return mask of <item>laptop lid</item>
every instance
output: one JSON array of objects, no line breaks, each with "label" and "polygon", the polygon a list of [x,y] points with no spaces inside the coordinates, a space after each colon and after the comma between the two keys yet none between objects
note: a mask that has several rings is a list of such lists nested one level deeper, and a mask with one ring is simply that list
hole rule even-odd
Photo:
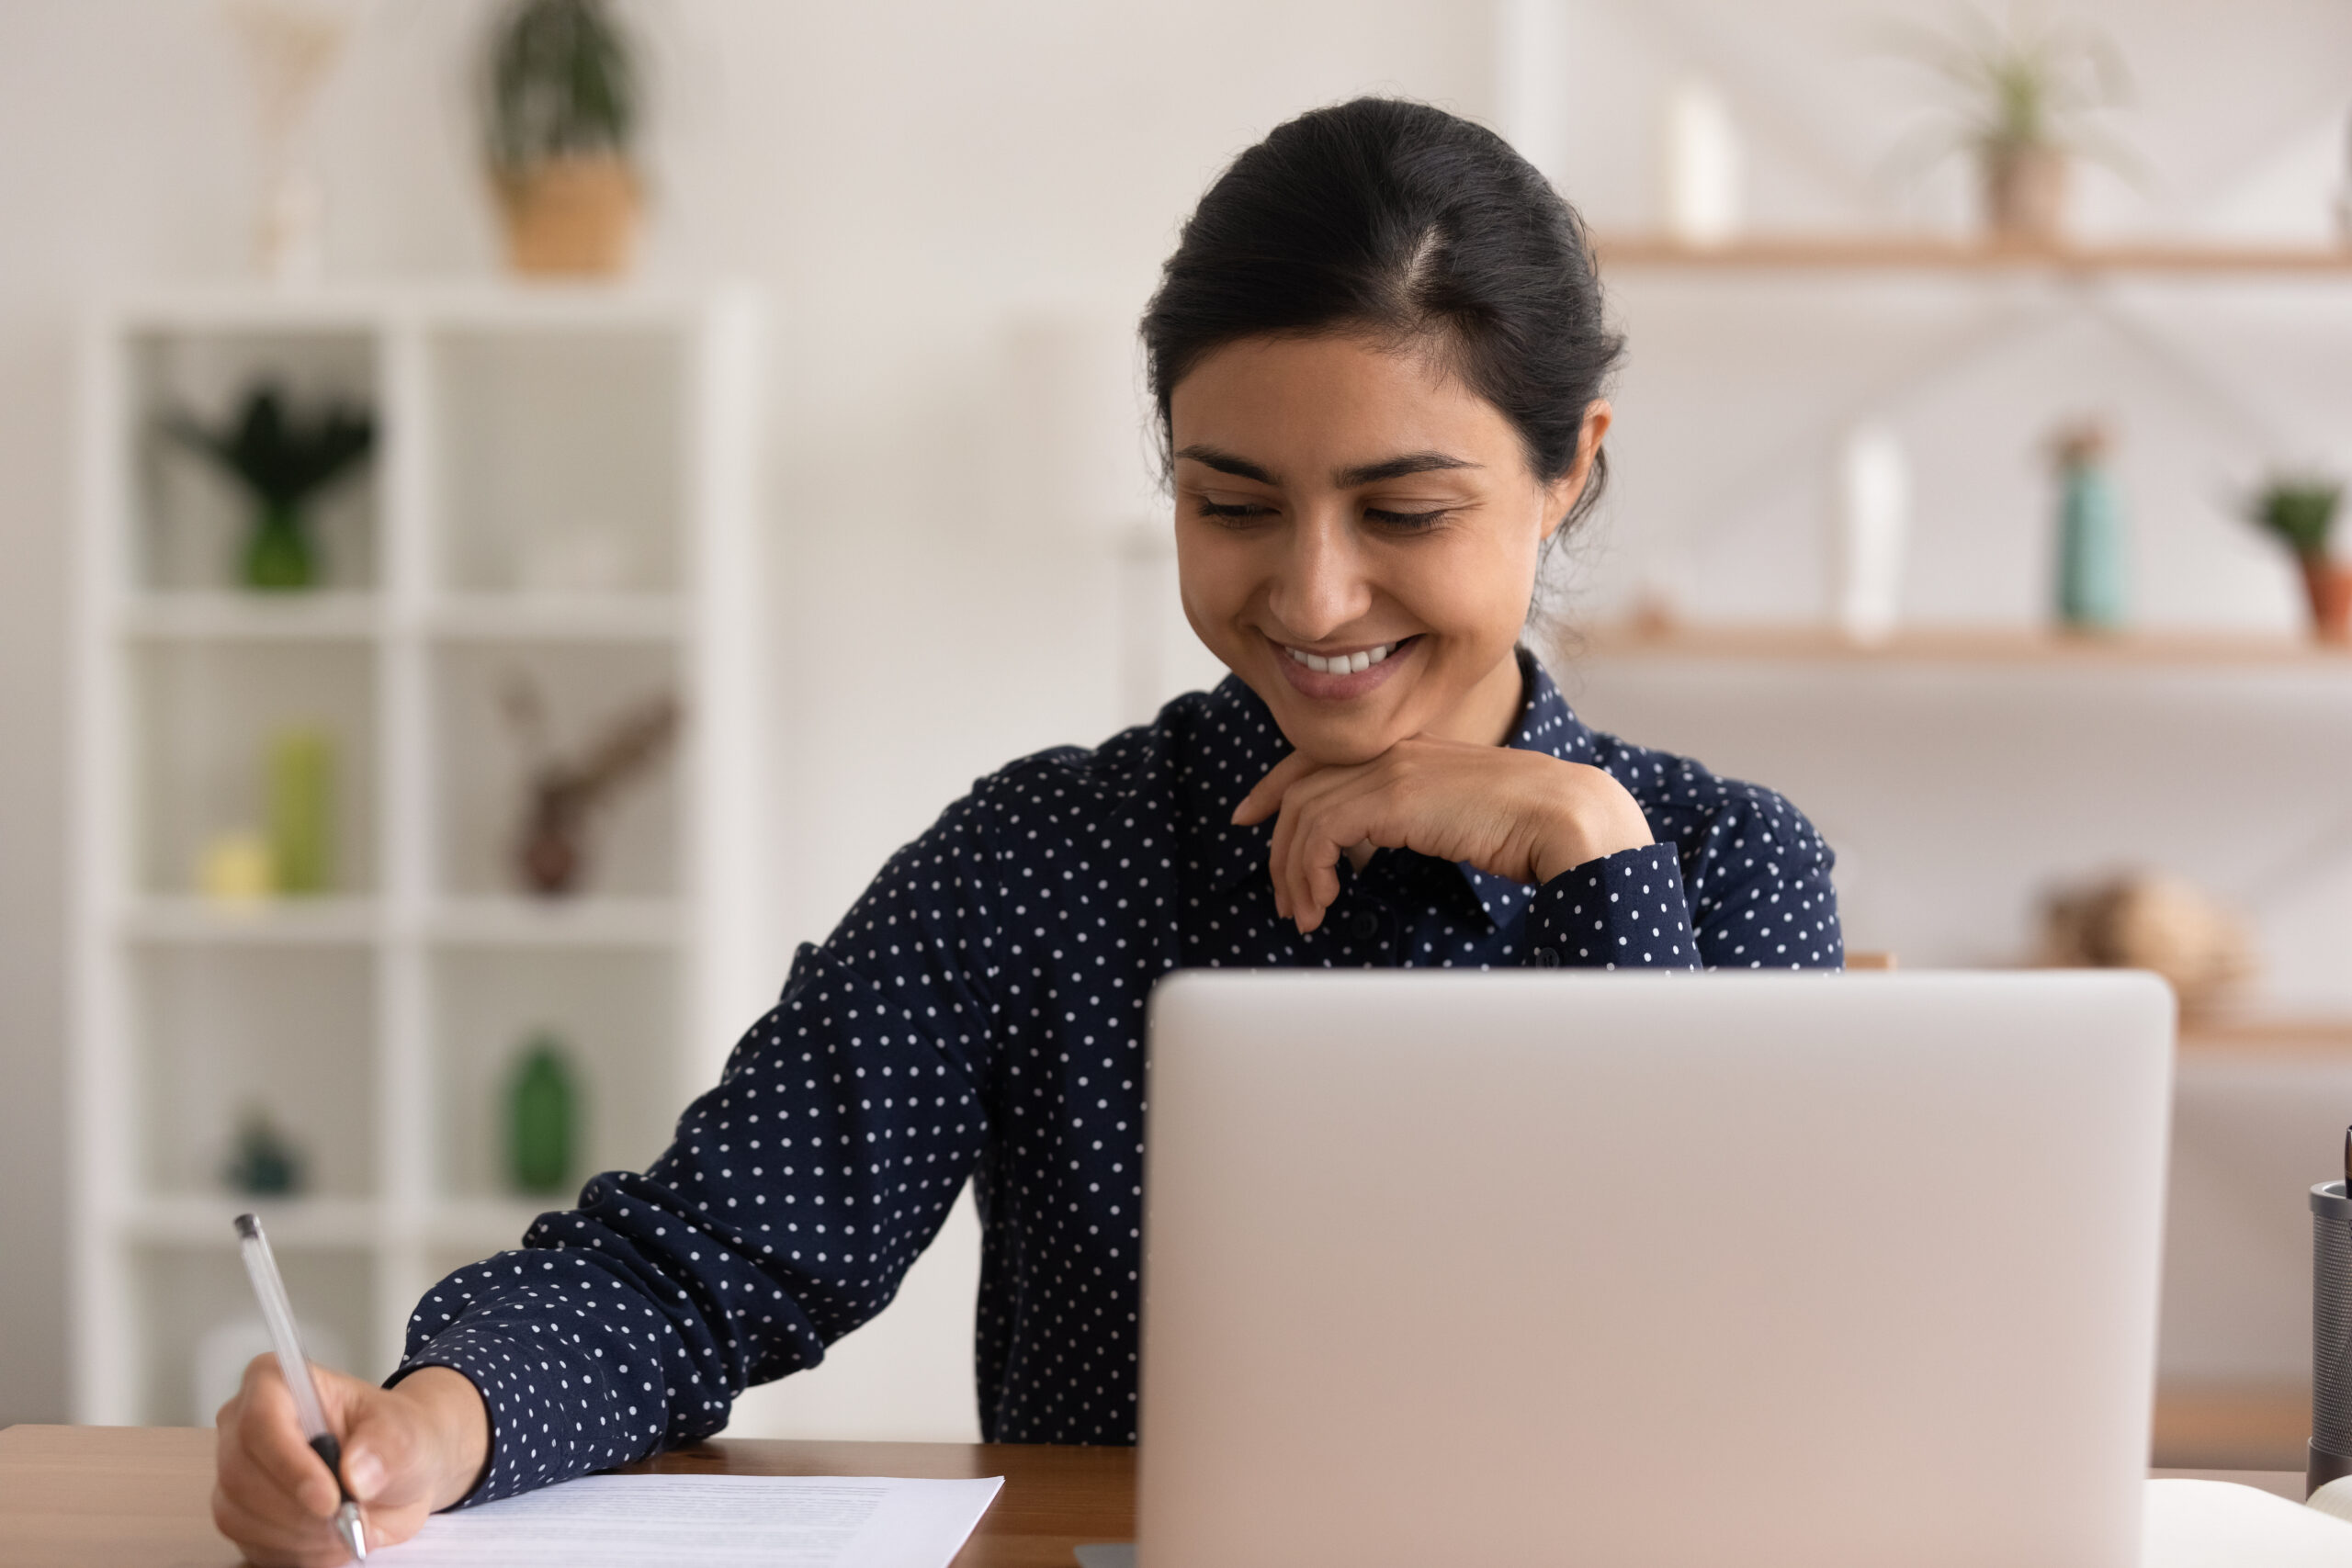
[{"label": "laptop lid", "polygon": [[1152,998],[1139,1509],[1141,1568],[1541,1562],[1850,1568],[2127,1568],[2135,1562],[2148,1446],[2174,1013],[2163,984],[2142,974],[1645,975],[1190,971],[1163,981]]}]

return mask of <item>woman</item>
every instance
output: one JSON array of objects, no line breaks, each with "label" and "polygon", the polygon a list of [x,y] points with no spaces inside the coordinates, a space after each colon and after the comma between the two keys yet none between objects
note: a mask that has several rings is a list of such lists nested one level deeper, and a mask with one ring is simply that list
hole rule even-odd
[{"label": "woman", "polygon": [[[1605,378],[1618,355],[1573,211],[1492,133],[1430,107],[1370,98],[1300,117],[1237,160],[1191,220],[1142,325],[1174,491],[1182,593],[1190,624],[1234,676],[1098,748],[1043,752],[986,779],[891,861],[825,944],[801,947],[785,990],[649,1172],[602,1174],[514,1251],[452,1274],[419,1303],[404,1363],[387,1390],[330,1379],[350,1481],[378,1540],[404,1538],[431,1508],[503,1495],[715,1433],[741,1389],[817,1363],[826,1344],[881,1310],[970,1177],[987,1228],[976,1345],[982,1430],[991,1440],[1121,1443],[1135,1439],[1144,1009],[1155,979],[1182,965],[1827,965],[1841,962],[1830,852],[1779,796],[1586,728],[1519,641],[1544,549],[1591,506],[1604,474]],[[218,1521],[258,1562],[331,1562],[334,1495],[266,1358],[222,1415]]]}]

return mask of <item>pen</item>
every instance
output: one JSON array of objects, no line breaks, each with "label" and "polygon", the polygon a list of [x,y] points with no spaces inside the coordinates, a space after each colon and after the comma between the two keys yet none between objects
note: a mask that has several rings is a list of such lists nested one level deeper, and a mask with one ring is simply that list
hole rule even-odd
[{"label": "pen", "polygon": [[334,1477],[342,1500],[334,1518],[336,1530],[356,1559],[364,1561],[368,1555],[363,1522],[357,1506],[344,1483],[340,1469],[340,1444],[326,1420],[307,1359],[302,1352],[287,1292],[256,1215],[247,1213],[236,1217],[242,1257],[267,1325],[281,1373],[294,1399],[309,1444]]}]

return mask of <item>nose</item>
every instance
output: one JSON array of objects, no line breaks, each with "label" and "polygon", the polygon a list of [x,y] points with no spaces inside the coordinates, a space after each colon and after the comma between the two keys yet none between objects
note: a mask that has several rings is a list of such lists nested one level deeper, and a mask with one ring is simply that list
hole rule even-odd
[{"label": "nose", "polygon": [[1273,576],[1268,605],[1281,628],[1301,643],[1322,642],[1371,611],[1373,596],[1358,539],[1343,519],[1328,515],[1301,517],[1291,529],[1287,547]]}]

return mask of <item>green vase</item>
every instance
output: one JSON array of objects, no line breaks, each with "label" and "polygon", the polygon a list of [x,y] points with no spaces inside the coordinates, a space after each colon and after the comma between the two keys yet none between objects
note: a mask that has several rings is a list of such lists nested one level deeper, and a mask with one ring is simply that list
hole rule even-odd
[{"label": "green vase", "polygon": [[2113,629],[2124,622],[2128,608],[2125,524],[2120,496],[2105,467],[2094,459],[2066,463],[2061,471],[2058,607],[2061,621],[2069,627],[2091,630]]},{"label": "green vase", "polygon": [[274,890],[284,895],[317,895],[328,891],[333,873],[334,744],[332,738],[317,728],[295,728],[279,732],[271,740],[268,755],[267,823]]},{"label": "green vase", "polygon": [[578,1141],[579,1092],[560,1043],[552,1034],[539,1033],[526,1042],[508,1092],[509,1174],[516,1190],[534,1195],[554,1195],[567,1190],[572,1175]]},{"label": "green vase", "polygon": [[265,502],[259,507],[243,559],[243,578],[246,587],[269,592],[310,589],[317,580],[314,552],[299,508],[289,503]]}]

